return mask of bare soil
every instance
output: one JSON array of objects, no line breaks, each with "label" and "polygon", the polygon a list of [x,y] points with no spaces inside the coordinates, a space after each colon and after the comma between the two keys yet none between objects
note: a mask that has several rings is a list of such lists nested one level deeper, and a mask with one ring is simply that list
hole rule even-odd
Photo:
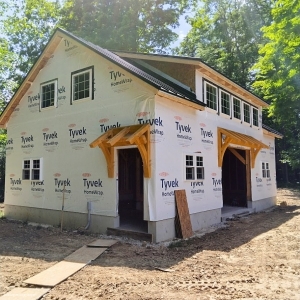
[{"label": "bare soil", "polygon": [[[42,299],[175,299],[273,299],[300,299],[300,194],[299,190],[278,189],[278,205],[272,210],[230,220],[221,226],[209,229],[207,233],[197,232],[193,238],[186,240],[178,240],[171,243],[150,244],[123,239],[103,253],[100,257],[66,280],[52,289]],[[23,281],[55,264],[80,247],[98,238],[100,235],[92,235],[79,231],[66,231],[60,232],[60,228],[44,228],[2,218],[0,222],[0,296],[17,287],[26,287]]]}]

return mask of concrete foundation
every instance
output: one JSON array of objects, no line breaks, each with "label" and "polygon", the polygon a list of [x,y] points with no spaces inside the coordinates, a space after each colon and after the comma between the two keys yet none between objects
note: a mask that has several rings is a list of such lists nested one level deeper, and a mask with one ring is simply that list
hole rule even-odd
[{"label": "concrete foundation", "polygon": [[[169,240],[175,238],[176,235],[175,232],[174,218],[153,222],[148,222],[148,233],[151,233],[153,236],[153,242],[159,242]],[[202,229],[221,222],[221,209],[222,208],[218,209],[191,214],[190,216],[192,225],[192,230],[195,231]]]},{"label": "concrete foundation", "polygon": [[[21,220],[22,221],[34,222],[40,224],[48,224],[54,226],[60,226],[61,222],[61,211],[52,210],[29,207],[25,207],[6,204],[4,208],[4,216],[9,219]],[[92,213],[90,227],[87,229],[90,231],[99,233],[106,234],[107,227],[119,227],[119,217],[114,217],[94,215]],[[63,229],[76,229],[80,228],[82,229],[86,227],[88,220],[87,214],[81,213],[72,212],[64,211],[63,216]]]},{"label": "concrete foundation", "polygon": [[275,196],[271,197],[270,197],[255,201],[248,201],[247,203],[247,207],[250,208],[254,209],[257,212],[261,211],[276,205],[277,199],[277,197]]}]

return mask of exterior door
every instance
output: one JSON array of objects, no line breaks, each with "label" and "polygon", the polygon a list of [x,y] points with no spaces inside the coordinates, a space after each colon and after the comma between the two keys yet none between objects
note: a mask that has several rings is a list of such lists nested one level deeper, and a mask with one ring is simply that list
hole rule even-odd
[{"label": "exterior door", "polygon": [[132,148],[130,149],[122,149],[118,150],[118,179],[119,201],[119,212],[120,218],[128,217],[136,219],[143,219],[143,168],[141,156],[137,148]]},{"label": "exterior door", "polygon": [[234,149],[231,152],[229,148],[225,152],[223,160],[222,171],[222,179],[223,201],[223,205],[243,207],[247,207],[247,200],[249,192],[249,187],[247,183],[248,178],[247,157],[247,150]]}]

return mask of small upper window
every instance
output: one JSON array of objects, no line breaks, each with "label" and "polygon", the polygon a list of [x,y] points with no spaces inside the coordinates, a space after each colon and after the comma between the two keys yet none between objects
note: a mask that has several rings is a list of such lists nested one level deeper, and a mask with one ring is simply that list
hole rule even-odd
[{"label": "small upper window", "polygon": [[270,178],[270,174],[269,163],[267,162],[262,162],[262,177],[265,178]]},{"label": "small upper window", "polygon": [[239,119],[240,121],[241,117],[241,101],[238,99],[234,97],[233,98],[233,114],[234,118]]},{"label": "small upper window", "polygon": [[55,107],[57,102],[57,80],[53,80],[55,81],[52,81],[44,83],[41,84],[41,109],[49,107]]},{"label": "small upper window", "polygon": [[77,71],[72,73],[72,102],[74,102],[80,100],[89,100],[93,99],[93,68],[89,68],[83,70]]},{"label": "small upper window", "polygon": [[257,109],[253,107],[252,110],[252,116],[253,124],[254,126],[258,126],[259,122],[258,124],[258,109]]},{"label": "small upper window", "polygon": [[228,115],[230,115],[230,95],[227,93],[223,91],[220,92],[221,104],[221,113]]},{"label": "small upper window", "polygon": [[214,86],[207,83],[205,83],[205,94],[207,107],[211,108],[211,109],[215,110],[219,109],[217,107],[217,88]]},{"label": "small upper window", "polygon": [[41,175],[42,177],[41,170],[41,159],[27,159],[23,161],[23,166],[22,179],[25,180],[41,180]]},{"label": "small upper window", "polygon": [[243,103],[244,111],[243,109],[244,117],[244,122],[251,124],[250,123],[250,105],[249,105],[245,103]]},{"label": "small upper window", "polygon": [[202,156],[186,155],[185,158],[185,179],[188,180],[200,180],[204,179],[204,173],[203,158]]}]

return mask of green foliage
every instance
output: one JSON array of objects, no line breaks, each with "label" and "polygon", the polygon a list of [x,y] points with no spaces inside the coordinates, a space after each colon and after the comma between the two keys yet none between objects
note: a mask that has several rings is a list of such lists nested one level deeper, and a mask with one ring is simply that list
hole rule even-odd
[{"label": "green foliage", "polygon": [[188,0],[125,0],[66,0],[62,10],[62,17],[58,25],[75,34],[104,48],[127,51],[146,52],[157,52],[162,53],[166,52],[170,43],[176,40],[177,36],[171,29],[179,25],[178,20],[183,11],[187,6]]},{"label": "green foliage", "polygon": [[29,70],[49,39],[54,29],[59,17],[59,1],[56,2],[44,0],[6,0],[7,4],[9,1],[9,11],[6,12],[6,17],[3,21],[3,29],[9,44],[9,51],[15,54],[13,63],[14,67],[14,72],[10,74],[10,78],[19,84],[24,76]]},{"label": "green foliage", "polygon": [[281,158],[282,162],[290,164],[293,168],[300,168],[300,2],[295,0],[278,0],[272,10],[272,15],[273,21],[271,25],[263,27],[263,32],[268,41],[260,50],[261,57],[253,69],[257,72],[256,81],[253,86],[261,93],[265,95],[265,99],[270,103],[269,116],[271,116],[275,125],[285,136],[284,140],[278,145],[281,147]]},{"label": "green foliage", "polygon": [[263,38],[260,29],[263,25],[270,23],[270,12],[271,0],[253,0],[249,1],[227,0],[202,0],[200,6],[196,9],[194,17],[187,19],[192,28],[178,49],[174,50],[177,54],[198,57],[244,87],[249,88],[253,78],[250,69],[257,60],[259,44],[263,42]]}]

